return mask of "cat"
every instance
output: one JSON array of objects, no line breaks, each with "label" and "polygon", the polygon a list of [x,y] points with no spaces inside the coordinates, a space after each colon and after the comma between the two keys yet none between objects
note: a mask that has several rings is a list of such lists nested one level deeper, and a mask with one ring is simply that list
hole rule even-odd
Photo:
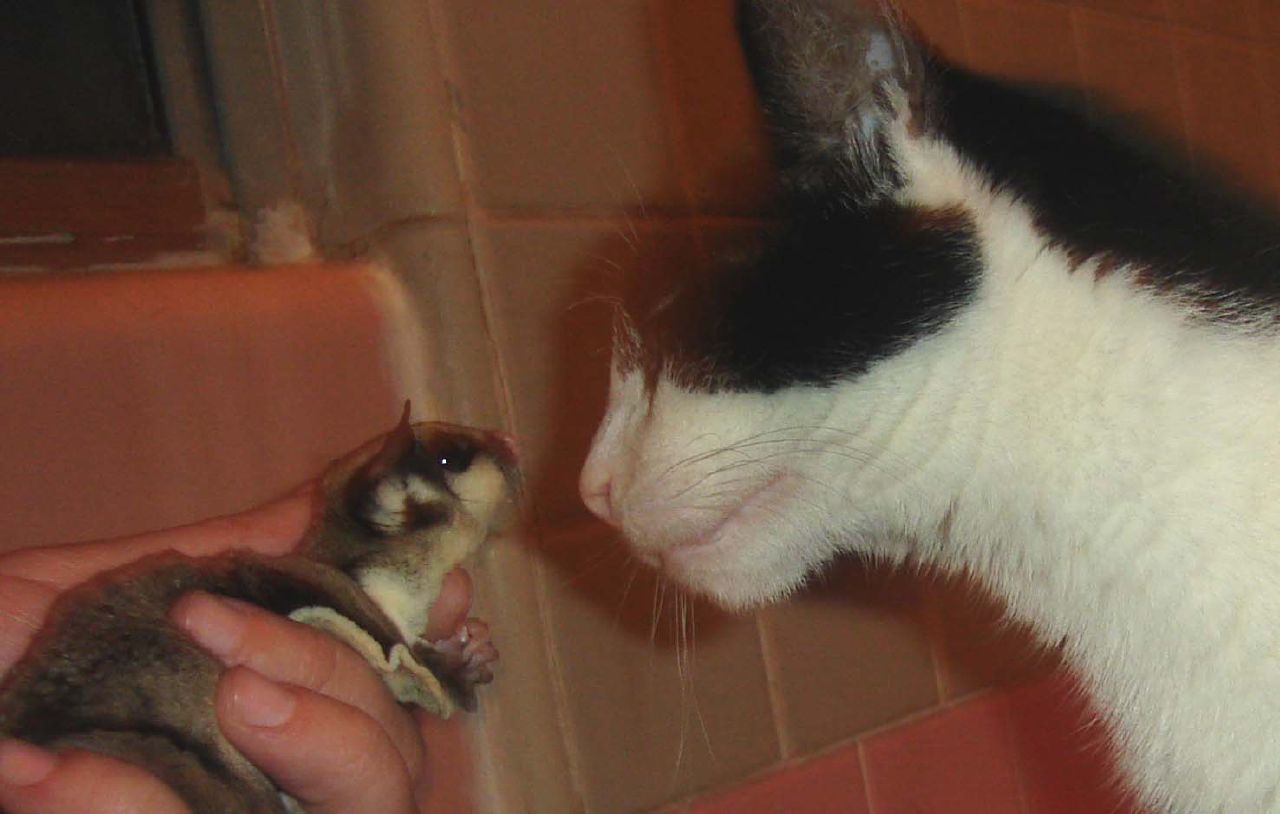
[{"label": "cat", "polygon": [[[351,645],[371,663],[396,699],[446,718],[457,709],[475,710],[477,685],[491,681],[496,653],[485,626],[469,619],[447,640],[428,642],[420,637],[448,573],[513,516],[519,477],[514,449],[503,435],[441,422],[410,423],[408,404],[397,428],[331,464],[322,481],[319,512],[295,554],[273,558],[240,551],[217,557],[193,558],[172,553],[158,555],[107,573],[62,595],[22,659],[0,681],[0,733],[57,749],[89,749],[142,765],[170,786],[195,814],[249,814],[301,812],[301,804],[284,794],[222,735],[216,720],[213,696],[223,665],[184,636],[167,616],[172,603],[189,591],[202,590],[246,601],[322,629]],[[469,606],[469,581],[453,583]]]},{"label": "cat", "polygon": [[920,42],[893,4],[847,0],[740,0],[738,29],[774,144],[785,205],[784,224],[751,256],[707,273],[662,273],[629,281],[616,322],[608,406],[579,477],[587,508],[622,531],[637,555],[689,589],[736,609],[784,599],[837,554],[848,552],[973,574],[1078,670],[1115,734],[1122,771],[1151,809],[1179,814],[1280,812],[1280,228],[1275,218],[1224,187],[1193,176],[1058,94],[1045,94],[984,78],[949,64]]}]

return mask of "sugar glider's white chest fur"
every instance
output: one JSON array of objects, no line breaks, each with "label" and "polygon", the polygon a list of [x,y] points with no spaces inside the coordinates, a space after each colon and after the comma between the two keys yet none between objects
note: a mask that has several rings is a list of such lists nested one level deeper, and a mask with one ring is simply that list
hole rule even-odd
[{"label": "sugar glider's white chest fur", "polygon": [[1135,147],[1069,106],[947,66],[911,37],[890,4],[844,0],[742,0],[739,20],[748,60],[773,131],[790,216],[752,261],[696,276],[678,271],[634,282],[618,320],[609,407],[580,480],[587,506],[623,530],[638,553],[690,588],[739,608],[785,597],[839,551],[921,561],[978,575],[1080,671],[1115,732],[1126,774],[1153,809],[1181,814],[1280,812],[1280,229],[1275,218]]}]

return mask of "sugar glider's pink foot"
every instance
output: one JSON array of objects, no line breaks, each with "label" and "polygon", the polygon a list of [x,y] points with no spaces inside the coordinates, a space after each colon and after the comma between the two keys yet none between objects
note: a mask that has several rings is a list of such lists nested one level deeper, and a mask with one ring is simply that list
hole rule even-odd
[{"label": "sugar glider's pink foot", "polygon": [[430,665],[442,681],[455,687],[468,702],[468,709],[474,702],[474,691],[477,686],[491,682],[494,677],[492,665],[500,656],[491,639],[489,626],[480,619],[470,618],[465,620],[449,638],[431,642],[421,642],[430,652]]},{"label": "sugar glider's pink foot", "polygon": [[462,658],[464,662],[463,673],[469,684],[476,685],[487,683],[493,680],[492,664],[500,657],[491,639],[489,626],[480,619],[470,618],[464,624],[458,635],[463,639]]}]

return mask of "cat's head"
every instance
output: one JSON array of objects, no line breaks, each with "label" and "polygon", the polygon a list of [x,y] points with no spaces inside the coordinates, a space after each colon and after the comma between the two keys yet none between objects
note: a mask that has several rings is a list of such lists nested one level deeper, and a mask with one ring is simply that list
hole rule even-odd
[{"label": "cat's head", "polygon": [[748,63],[769,123],[789,212],[786,222],[749,260],[726,264],[712,273],[649,275],[633,283],[617,319],[609,406],[580,479],[582,496],[592,511],[624,532],[638,554],[687,586],[736,607],[785,595],[840,547],[859,522],[845,485],[850,473],[882,466],[851,425],[876,420],[874,400],[858,396],[882,363],[905,354],[944,327],[971,296],[976,277],[972,228],[962,210],[913,202],[900,145],[931,138],[939,111],[930,74],[943,70],[908,32],[891,4],[834,0],[743,0],[738,20]]}]

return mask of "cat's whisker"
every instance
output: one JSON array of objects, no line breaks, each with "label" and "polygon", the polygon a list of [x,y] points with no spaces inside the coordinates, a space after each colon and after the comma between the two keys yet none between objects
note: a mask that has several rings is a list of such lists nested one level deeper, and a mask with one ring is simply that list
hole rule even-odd
[{"label": "cat's whisker", "polygon": [[587,577],[599,572],[614,558],[622,556],[624,564],[632,558],[625,551],[621,551],[611,548],[607,548],[597,553],[578,565],[568,577],[566,581],[567,585],[574,585],[579,583]]},{"label": "cat's whisker", "polygon": [[641,572],[641,566],[638,564],[633,556],[628,555],[625,565],[630,565],[630,573],[625,583],[624,588],[619,598],[614,617],[614,624],[616,628],[620,623],[622,614],[624,610],[631,590],[637,578]]},{"label": "cat's whisker", "polygon": [[684,655],[684,614],[686,606],[686,598],[683,593],[678,593],[676,598],[677,602],[675,645],[675,660],[678,686],[680,693],[680,708],[678,718],[679,735],[677,751],[672,780],[673,785],[677,782],[685,751],[687,738],[687,708],[688,702]]},{"label": "cat's whisker", "polygon": [[[589,254],[585,256],[589,259],[607,266],[620,275],[625,275],[628,271],[622,264],[610,258],[596,254]],[[587,303],[576,303],[575,307],[582,305]]]},{"label": "cat's whisker", "polygon": [[[688,493],[703,486],[719,476],[742,468],[756,466],[769,469],[767,464],[788,456],[805,457],[828,454],[849,460],[863,466],[870,464],[877,468],[878,463],[843,449],[824,446],[818,449],[794,448],[731,462],[703,474],[699,479],[668,495],[666,500],[678,500]],[[885,470],[878,469],[877,473],[893,478],[901,483],[901,477]],[[798,475],[800,471],[789,470]]]},{"label": "cat's whisker", "polygon": [[[761,433],[730,445],[683,458],[669,466],[654,479],[660,479],[671,474],[679,469],[717,456],[735,453],[741,454],[746,450],[761,446],[784,444],[790,445],[792,449],[785,451],[797,453],[829,453],[835,455],[840,455],[863,465],[876,465],[877,461],[870,452],[861,453],[848,443],[840,444],[830,444],[806,434],[798,438],[764,438],[779,431],[768,433]],[[852,434],[844,433],[852,438]],[[894,473],[884,472],[890,475]]]},{"label": "cat's whisker", "polygon": [[[645,200],[646,196],[642,194],[639,187],[624,158],[611,142],[606,142],[606,146],[613,156],[627,183],[639,208],[641,218],[648,218]],[[634,253],[639,254],[640,236],[633,218],[627,213],[626,207],[621,206],[617,207],[623,214],[624,223],[630,231],[633,242],[628,241]]]},{"label": "cat's whisker", "polygon": [[656,651],[657,643],[657,635],[665,597],[666,581],[660,574],[655,584],[654,600],[652,612],[652,620],[650,634],[650,644],[652,649]]},{"label": "cat's whisker", "polygon": [[[583,296],[562,308],[561,316],[567,315],[585,307],[593,305],[607,305],[612,310],[622,307],[622,300],[616,295],[600,293],[591,293]],[[611,264],[620,271],[624,271],[617,263],[596,255],[590,255],[590,258]]]},{"label": "cat's whisker", "polygon": [[[770,436],[793,431],[794,428],[783,428],[759,432],[742,438],[728,444],[724,444],[708,450],[693,454],[670,464],[659,476],[663,476],[678,468],[739,449],[760,439],[766,439]],[[705,433],[692,439],[694,445],[711,435],[711,433]]]},{"label": "cat's whisker", "polygon": [[[730,453],[750,446],[756,443],[783,443],[796,440],[808,439],[818,442],[818,438],[812,438],[813,433],[828,431],[833,433],[853,437],[853,433],[821,425],[811,426],[797,425],[764,431],[750,435],[728,444],[688,456],[669,465],[658,477],[667,475],[679,468],[720,455]],[[797,434],[797,438],[785,438],[771,439],[770,436],[785,434]],[[707,436],[705,434],[694,439],[694,443]]]},{"label": "cat's whisker", "polygon": [[692,694],[695,714],[710,758],[713,764],[718,764],[718,760],[709,734],[709,730],[699,702],[696,690],[695,677],[697,631],[696,620],[696,602],[690,600],[688,604],[689,616],[689,664],[690,686]]}]

